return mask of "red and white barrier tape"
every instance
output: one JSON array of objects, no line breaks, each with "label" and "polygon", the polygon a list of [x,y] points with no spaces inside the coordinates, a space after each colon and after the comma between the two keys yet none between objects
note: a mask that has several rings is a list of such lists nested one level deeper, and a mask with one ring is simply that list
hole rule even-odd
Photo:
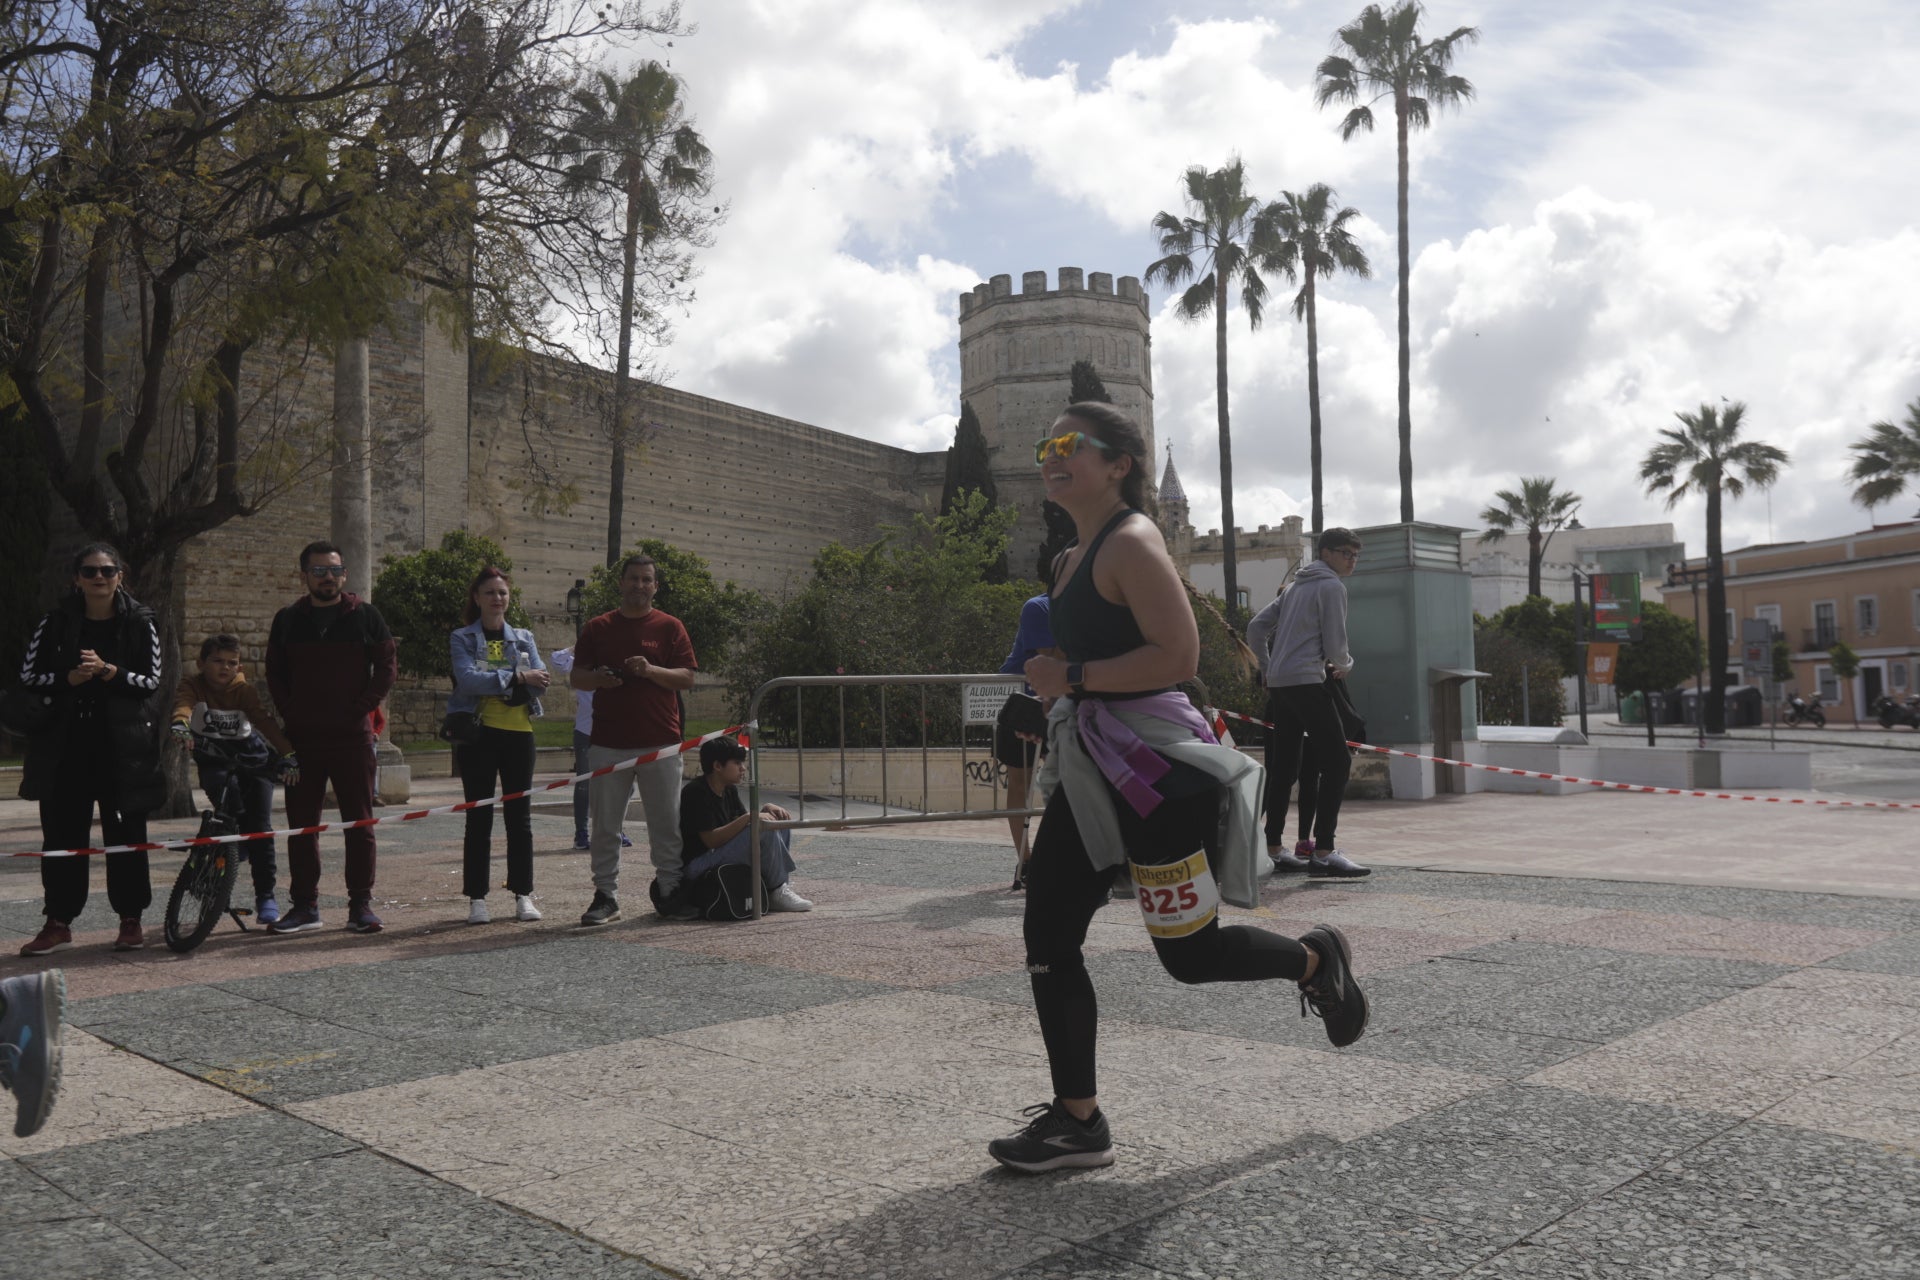
[{"label": "red and white barrier tape", "polygon": [[598,777],[699,749],[702,744],[713,739],[746,733],[752,726],[736,725],[582,774],[549,782],[525,791],[386,816],[261,832],[135,843],[96,848],[18,852],[8,856],[54,858],[123,852],[177,849],[206,845],[243,842],[261,838],[311,835],[360,829],[469,811],[564,788]]},{"label": "red and white barrier tape", "polygon": [[[1755,795],[1635,784],[1526,770],[1424,754],[1351,741],[1346,744],[1358,750],[1510,775],[1628,792],[1788,805],[1899,810],[1920,810],[1920,803],[1905,802],[1849,800]],[[1228,711],[1221,711],[1228,718],[1270,729],[1276,727],[1270,722]]]}]

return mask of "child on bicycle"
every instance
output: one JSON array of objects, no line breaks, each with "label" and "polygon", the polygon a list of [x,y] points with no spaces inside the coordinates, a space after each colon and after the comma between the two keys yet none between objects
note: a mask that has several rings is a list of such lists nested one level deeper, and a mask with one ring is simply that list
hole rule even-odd
[{"label": "child on bicycle", "polygon": [[[194,710],[199,704],[211,711],[239,711],[253,728],[252,741],[236,752],[194,751],[200,787],[217,807],[231,773],[242,799],[245,832],[271,830],[275,780],[270,762],[277,759],[280,779],[290,782],[298,778],[298,766],[291,744],[276,719],[265,708],[255,687],[248,683],[241,666],[241,641],[235,636],[223,633],[206,638],[201,647],[197,674],[183,676],[176,691],[171,729],[183,752],[194,748]],[[245,843],[254,885],[256,921],[265,926],[280,919],[275,893],[277,868],[273,838],[265,837]]]}]

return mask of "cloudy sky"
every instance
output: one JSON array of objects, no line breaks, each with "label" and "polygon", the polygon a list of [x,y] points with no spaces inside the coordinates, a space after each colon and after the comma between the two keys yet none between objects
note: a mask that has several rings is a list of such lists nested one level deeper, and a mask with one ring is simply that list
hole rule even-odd
[{"label": "cloudy sky", "polygon": [[[1789,449],[1794,461],[1783,484],[1728,508],[1728,545],[1839,534],[1866,525],[1843,480],[1849,442],[1920,394],[1920,98],[1910,85],[1920,54],[1910,0],[1835,0],[1814,10],[1796,0],[1434,1],[1428,29],[1481,28],[1457,64],[1479,97],[1413,140],[1411,193],[1415,496],[1420,518],[1470,526],[1495,490],[1540,473],[1581,494],[1586,525],[1672,519],[1697,554],[1701,509],[1645,498],[1636,464],[1677,409],[1745,400],[1749,434]],[[667,361],[680,387],[907,448],[943,448],[958,410],[956,295],[994,274],[1072,266],[1138,276],[1157,253],[1148,223],[1159,209],[1178,210],[1182,169],[1242,156],[1257,194],[1327,183],[1360,212],[1375,279],[1324,284],[1319,305],[1329,520],[1358,526],[1396,519],[1391,106],[1377,135],[1340,142],[1337,111],[1313,108],[1313,69],[1358,3],[1315,0],[685,0],[698,32],[668,51],[716,157],[720,196],[732,205]],[[1235,311],[1230,350],[1238,515],[1244,527],[1303,511],[1308,497],[1304,330],[1277,306],[1257,333]],[[1154,290],[1155,433],[1175,456],[1201,528],[1219,522],[1211,323],[1183,323]],[[1884,522],[1913,515],[1918,493],[1875,514]]]}]

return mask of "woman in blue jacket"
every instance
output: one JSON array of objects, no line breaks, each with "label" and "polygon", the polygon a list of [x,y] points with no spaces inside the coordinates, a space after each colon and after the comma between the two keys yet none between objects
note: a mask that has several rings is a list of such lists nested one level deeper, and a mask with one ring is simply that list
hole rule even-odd
[{"label": "woman in blue jacket", "polygon": [[[503,795],[530,789],[536,756],[532,719],[543,714],[538,695],[551,681],[531,631],[511,626],[505,621],[512,588],[504,571],[488,565],[473,579],[463,616],[466,624],[451,634],[450,645],[455,691],[448,703],[448,713],[471,712],[478,722],[476,736],[454,748],[466,801],[494,796],[496,779]],[[469,924],[487,924],[491,837],[494,807],[503,808],[507,842],[507,885],[515,897],[514,920],[535,921],[542,917],[532,900],[531,798],[524,795],[501,805],[479,807],[466,811],[463,888],[470,901]]]}]

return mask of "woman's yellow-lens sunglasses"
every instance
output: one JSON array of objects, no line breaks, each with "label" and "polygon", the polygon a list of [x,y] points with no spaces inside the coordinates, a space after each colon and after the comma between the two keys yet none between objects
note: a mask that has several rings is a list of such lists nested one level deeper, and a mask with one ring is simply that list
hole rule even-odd
[{"label": "woman's yellow-lens sunglasses", "polygon": [[1107,451],[1113,447],[1083,432],[1076,431],[1038,441],[1035,447],[1035,465],[1043,465],[1050,453],[1062,459],[1071,458],[1083,442]]}]

